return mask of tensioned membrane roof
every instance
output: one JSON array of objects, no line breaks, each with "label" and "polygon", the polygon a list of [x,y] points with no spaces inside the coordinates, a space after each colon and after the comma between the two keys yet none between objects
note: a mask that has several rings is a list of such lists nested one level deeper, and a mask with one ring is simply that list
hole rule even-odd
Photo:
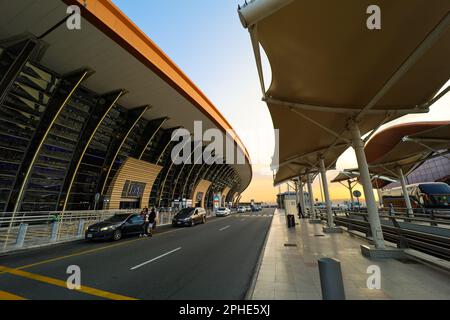
[{"label": "tensioned membrane roof", "polygon": [[[330,182],[335,183],[340,183],[346,181],[355,179],[359,180],[360,176],[360,174],[359,169],[349,169],[339,172],[338,175]],[[396,181],[396,179],[391,177],[392,176],[384,176],[371,174],[372,184],[374,188],[381,188],[386,185]]]},{"label": "tensioned membrane roof", "polygon": [[401,168],[406,175],[429,158],[450,150],[450,121],[440,121],[438,122],[420,122],[403,124],[391,127],[378,133],[370,140],[365,148],[365,151],[371,172],[375,174],[398,175],[398,169]]},{"label": "tensioned membrane roof", "polygon": [[371,0],[351,1],[321,0],[253,0],[239,10],[241,21],[251,34],[260,77],[262,72],[259,44],[267,55],[272,71],[272,81],[269,88],[265,90],[263,79],[261,84],[275,127],[280,130],[280,168],[275,179],[276,184],[318,167],[317,156],[324,155],[326,166],[332,166],[338,158],[350,145],[349,119],[354,119],[358,124],[362,135],[378,128],[381,124],[409,113],[426,112],[437,93],[450,77],[450,41],[449,18],[450,0],[380,0],[375,2],[381,9],[381,30],[369,30],[366,25],[368,7],[375,3]]},{"label": "tensioned membrane roof", "polygon": [[[41,36],[50,31],[42,40],[48,45],[41,53],[41,64],[63,75],[81,68],[88,68],[95,71],[82,85],[95,92],[102,94],[124,88],[128,93],[120,98],[119,104],[127,108],[134,108],[145,105],[152,106],[143,117],[149,120],[164,117],[169,117],[163,128],[172,128],[181,126],[193,132],[194,121],[203,121],[203,131],[214,127],[224,131],[233,128],[211,102],[179,68],[127,17],[109,0],[16,0],[0,2],[0,39],[12,41],[26,35]],[[244,153],[247,164],[235,166],[242,180],[241,192],[249,185],[252,177],[252,171],[247,150],[237,135],[232,131],[236,147],[236,152]],[[68,16],[67,7],[75,4],[81,8],[81,30],[69,30],[65,24],[57,24]]]}]

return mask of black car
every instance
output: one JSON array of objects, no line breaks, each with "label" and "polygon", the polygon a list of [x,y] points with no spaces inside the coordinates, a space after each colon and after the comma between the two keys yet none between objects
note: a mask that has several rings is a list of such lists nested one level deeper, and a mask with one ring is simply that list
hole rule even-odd
[{"label": "black car", "polygon": [[143,230],[144,220],[142,216],[138,214],[117,214],[102,222],[89,226],[85,233],[85,238],[89,240],[112,240],[116,241],[120,240],[123,236],[128,235],[136,235],[141,234]]},{"label": "black car", "polygon": [[178,212],[174,217],[172,221],[172,225],[175,226],[189,226],[191,227],[195,225],[195,224],[202,223],[202,224],[206,222],[206,211],[202,208],[185,208]]}]

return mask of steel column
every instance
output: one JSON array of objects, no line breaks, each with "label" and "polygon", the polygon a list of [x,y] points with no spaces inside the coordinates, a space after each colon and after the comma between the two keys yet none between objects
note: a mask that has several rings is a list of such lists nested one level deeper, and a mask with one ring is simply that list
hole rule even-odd
[{"label": "steel column", "polygon": [[67,172],[60,194],[58,205],[58,210],[66,211],[66,209],[68,200],[72,189],[75,178],[84,156],[92,140],[103,121],[110,111],[125,92],[124,90],[120,90],[100,98],[96,105],[96,106],[83,129],[82,133],[76,148],[72,156],[72,159]]},{"label": "steel column", "polygon": [[354,121],[349,121],[349,128],[352,134],[352,140],[353,146],[357,160],[360,173],[360,178],[364,191],[368,214],[369,221],[373,237],[374,244],[377,249],[385,249],[384,237],[382,232],[381,223],[373,191],[369,169],[364,149],[364,143],[361,137],[360,129]]},{"label": "steel column", "polygon": [[304,192],[304,185],[302,181],[303,176],[299,176],[299,193],[300,203],[302,212],[306,217],[306,206]]},{"label": "steel column", "polygon": [[65,106],[81,83],[88,77],[89,71],[84,70],[64,77],[56,90],[56,93],[52,96],[36,130],[33,137],[30,142],[26,151],[18,172],[7,206],[7,211],[17,212],[21,204],[25,189],[31,174],[31,172],[47,137],[55,122]]},{"label": "steel column", "polygon": [[329,189],[328,184],[326,173],[325,163],[323,158],[320,158],[319,161],[322,180],[323,190],[327,209],[328,225],[328,227],[332,228],[336,225],[334,225],[332,207],[332,203],[330,197]]},{"label": "steel column", "polygon": [[406,179],[403,172],[402,168],[398,168],[398,171],[404,199],[406,207],[406,213],[408,217],[413,217],[414,214],[413,211],[409,195],[407,188]]},{"label": "steel column", "polygon": [[99,182],[99,186],[98,191],[103,197],[105,194],[107,185],[111,172],[112,168],[123,145],[130,134],[135,127],[138,122],[148,110],[150,106],[145,106],[129,111],[127,117],[127,122],[123,130],[112,143],[109,149],[108,154],[105,160],[105,166],[104,166],[107,170],[102,173]]},{"label": "steel column", "polygon": [[312,174],[308,174],[307,179],[307,184],[310,201],[310,210],[311,218],[312,220],[316,220],[316,215],[315,208],[314,204],[315,204],[313,191],[312,182]]},{"label": "steel column", "polygon": [[[36,47],[38,43],[34,40],[30,39],[23,42],[27,42],[25,43],[16,58],[10,66],[5,75],[0,81],[0,101],[3,101],[4,98],[13,84],[18,75],[23,68],[26,63],[29,59],[33,51]],[[22,43],[14,45],[18,46]],[[8,48],[5,49],[8,50]]]},{"label": "steel column", "polygon": [[140,160],[142,160],[142,158],[147,148],[153,140],[156,135],[161,128],[168,119],[169,118],[160,118],[162,119],[157,119],[150,121],[149,122],[146,127],[142,136],[141,140],[138,144],[135,154],[136,158]]}]

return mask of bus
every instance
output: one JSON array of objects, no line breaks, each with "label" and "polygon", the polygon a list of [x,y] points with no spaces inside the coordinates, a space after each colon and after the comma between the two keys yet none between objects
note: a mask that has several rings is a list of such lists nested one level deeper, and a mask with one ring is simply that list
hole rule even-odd
[{"label": "bus", "polygon": [[[450,187],[448,184],[441,182],[429,182],[425,183],[419,183],[406,186],[411,202],[412,208],[415,209],[419,208],[424,209],[445,209],[450,210]],[[392,188],[393,189],[383,190],[381,193],[384,207],[388,207],[392,204],[393,208],[407,208],[403,196],[402,187]]]}]

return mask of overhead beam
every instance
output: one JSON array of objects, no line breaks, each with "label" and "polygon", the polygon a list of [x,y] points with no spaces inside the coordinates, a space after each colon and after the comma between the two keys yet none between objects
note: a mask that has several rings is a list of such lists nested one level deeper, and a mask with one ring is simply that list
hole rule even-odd
[{"label": "overhead beam", "polygon": [[[353,115],[357,115],[358,113],[363,111],[364,107],[357,107],[353,108],[333,106],[324,106],[307,104],[287,101],[278,99],[270,98],[263,98],[262,100],[269,104],[273,104],[281,106],[289,107],[301,110],[322,112],[339,113]],[[398,115],[414,113],[426,113],[430,110],[425,106],[421,107],[418,107],[406,109],[405,108],[395,107],[383,109],[372,109],[366,112],[369,114],[374,114],[372,115],[381,114]]]},{"label": "overhead beam", "polygon": [[290,110],[296,114],[312,123],[318,127],[322,129],[330,134],[334,136],[338,139],[343,141],[349,144],[351,143],[350,140],[345,138],[341,135],[333,130],[332,130],[326,126],[321,124],[313,119],[307,116],[295,109],[291,107]]},{"label": "overhead beam", "polygon": [[[22,69],[29,59],[37,45],[37,40],[29,39],[12,46],[10,47],[14,47],[22,45],[22,47],[19,51],[15,59],[9,67],[2,79],[0,79],[0,103],[9,91],[15,80]],[[7,51],[12,49],[6,48]]]}]

